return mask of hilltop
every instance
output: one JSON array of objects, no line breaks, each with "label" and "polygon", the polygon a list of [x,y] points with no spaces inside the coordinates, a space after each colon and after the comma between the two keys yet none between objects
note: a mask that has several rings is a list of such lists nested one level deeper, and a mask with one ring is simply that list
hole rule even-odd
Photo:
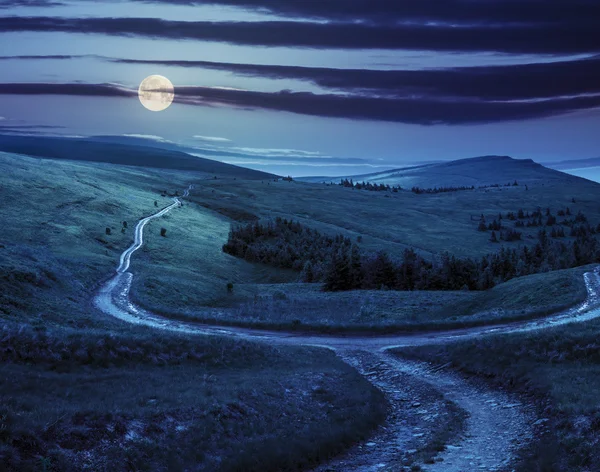
[{"label": "hilltop", "polygon": [[352,178],[355,182],[362,181],[393,186],[399,185],[404,188],[420,187],[422,188],[458,186],[485,186],[512,182],[516,180],[525,183],[539,182],[549,180],[559,180],[565,178],[556,172],[541,165],[529,159],[516,159],[506,156],[484,156],[447,162],[405,167],[376,173],[332,178],[328,177],[308,177],[299,179],[308,182],[337,182],[341,179]]},{"label": "hilltop", "polygon": [[[257,171],[204,158],[193,156],[184,152],[159,147],[152,145],[141,145],[134,140],[129,144],[122,142],[103,141],[96,138],[76,138],[20,136],[0,135],[0,151],[44,158],[97,162],[149,168],[154,168],[200,172],[210,174],[247,179],[267,179],[275,177],[273,174]],[[143,140],[146,144],[150,140]]]}]

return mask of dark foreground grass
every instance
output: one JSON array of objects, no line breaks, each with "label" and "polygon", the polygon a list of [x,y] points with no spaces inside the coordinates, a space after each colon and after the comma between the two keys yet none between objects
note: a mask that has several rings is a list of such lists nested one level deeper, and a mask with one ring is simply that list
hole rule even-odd
[{"label": "dark foreground grass", "polygon": [[324,460],[365,436],[385,415],[385,403],[380,393],[332,353],[324,350],[293,348],[278,349],[262,345],[219,338],[189,338],[168,335],[159,337],[143,330],[135,336],[128,335],[61,333],[42,332],[26,327],[4,327],[0,333],[0,355],[2,362],[0,389],[0,469],[10,471],[76,471],[187,470],[260,471],[299,470]]},{"label": "dark foreground grass", "polygon": [[539,409],[540,420],[536,423],[538,439],[518,468],[522,472],[541,471],[549,472],[560,471],[597,471],[600,463],[600,404],[597,399],[600,386],[600,321],[593,321],[580,325],[572,325],[537,333],[507,336],[490,337],[443,346],[404,348],[394,351],[399,356],[442,364],[449,363],[455,368],[467,374],[481,378],[497,386],[515,391],[535,401]]},{"label": "dark foreground grass", "polygon": [[[211,337],[185,338],[124,324],[95,310],[89,303],[98,284],[115,270],[121,252],[131,244],[135,222],[172,202],[161,194],[164,189],[181,192],[191,182],[200,183],[206,175],[65,161],[40,160],[0,153],[0,200],[9,203],[0,210],[4,230],[0,239],[0,471],[240,470],[297,470],[335,453],[367,433],[384,415],[385,406],[378,392],[355,372],[331,353],[314,349],[275,349],[268,346]],[[225,238],[229,223],[211,212],[199,213],[186,204],[159,224],[149,226],[146,236],[153,232],[161,243],[176,242],[177,251],[191,241],[199,255],[224,232]],[[221,258],[219,249],[214,257],[203,258],[194,273],[187,267],[175,276],[179,280],[191,280],[208,294],[234,276],[250,280],[270,280],[249,264]],[[199,240],[179,238],[176,222],[186,225],[187,233],[206,227]],[[168,270],[171,264],[150,248],[150,256],[157,254],[159,269]],[[168,229],[166,239],[158,236],[162,225]],[[175,299],[181,294],[167,289]],[[137,271],[138,252],[133,267]]]},{"label": "dark foreground grass", "polygon": [[[407,292],[366,290],[343,292],[323,292],[320,284],[247,284],[236,286],[243,295],[231,294],[230,307],[223,300],[220,307],[203,307],[199,304],[194,307],[184,295],[175,302],[170,297],[162,297],[158,303],[149,295],[156,290],[167,291],[167,279],[161,274],[134,286],[132,296],[135,301],[145,307],[170,318],[214,324],[273,329],[319,332],[369,332],[380,333],[451,329],[531,319],[559,312],[585,300],[587,293],[583,277],[584,272],[592,270],[593,265],[579,268],[557,271],[517,278],[484,292],[419,291]],[[177,288],[180,284],[176,281],[170,280]]]}]

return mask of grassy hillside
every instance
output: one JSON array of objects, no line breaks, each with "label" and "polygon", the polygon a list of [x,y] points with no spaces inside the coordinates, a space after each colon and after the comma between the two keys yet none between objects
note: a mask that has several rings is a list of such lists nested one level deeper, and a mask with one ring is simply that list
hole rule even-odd
[{"label": "grassy hillside", "polygon": [[[550,180],[561,180],[563,177],[547,168],[528,159],[512,159],[507,156],[484,156],[475,158],[464,159],[448,162],[401,168],[377,173],[343,177],[351,178],[355,181],[365,181],[399,186],[409,189],[414,186],[424,188],[450,186],[480,186],[498,184],[503,184],[517,180],[524,184],[535,183],[540,183]],[[309,182],[339,182],[339,179],[314,177],[300,179]]]},{"label": "grassy hillside", "polygon": [[[582,275],[592,267],[572,269],[521,277],[499,285],[485,292],[453,291],[444,292],[418,291],[407,292],[366,290],[343,292],[323,292],[320,284],[287,283],[283,284],[234,284],[234,293],[228,294],[224,283],[211,292],[206,289],[201,293],[192,281],[179,284],[175,278],[168,279],[158,274],[145,276],[136,284],[133,296],[136,301],[171,318],[209,323],[323,332],[370,331],[397,332],[430,329],[434,330],[497,323],[509,320],[529,319],[560,311],[584,300],[587,294]],[[177,296],[169,295],[174,286]]]},{"label": "grassy hillside", "polygon": [[[199,306],[218,307],[244,306],[253,311],[254,297],[271,290],[260,285],[296,281],[297,274],[246,262],[222,253],[221,249],[231,224],[278,216],[293,218],[326,233],[348,235],[366,251],[385,250],[398,257],[406,246],[414,246],[426,255],[447,250],[458,255],[478,256],[498,250],[501,245],[489,242],[489,234],[476,231],[477,223],[469,217],[483,213],[492,216],[498,213],[547,205],[555,210],[569,205],[573,213],[582,210],[593,224],[600,222],[599,185],[559,173],[553,177],[564,179],[533,184],[526,191],[523,186],[429,195],[361,191],[332,186],[270,180],[254,181],[229,178],[212,179],[210,175],[27,158],[5,154],[2,158],[3,181],[0,193],[4,201],[22,202],[3,208],[3,218],[8,229],[2,239],[5,267],[10,268],[2,280],[3,287],[0,307],[15,320],[24,315],[38,323],[69,324],[73,326],[98,326],[98,318],[79,308],[89,299],[95,285],[113,270],[119,254],[131,241],[134,223],[141,217],[168,203],[169,199],[159,196],[163,190],[173,193],[195,182],[190,202],[178,211],[150,224],[147,229],[147,244],[133,259],[135,297],[147,306],[180,313]],[[470,316],[479,311],[491,313],[495,306],[470,301],[471,294],[463,294],[456,306],[449,294],[447,316],[426,313],[416,316],[417,295],[399,294],[403,308],[388,310],[381,324],[393,324],[408,321]],[[377,323],[381,308],[369,301],[362,315],[338,321],[352,325]],[[496,300],[511,317],[528,302],[525,298],[517,307],[508,306],[506,298]],[[504,245],[530,244],[538,228],[523,228],[524,242]],[[297,318],[287,309],[277,321],[287,323]],[[321,295],[311,289],[306,295],[316,303]],[[228,281],[235,284],[234,294],[229,294],[225,288]],[[55,292],[67,293],[66,299],[56,299]],[[128,228],[121,234],[122,221],[129,221]],[[159,235],[161,226],[167,229],[166,239]],[[571,291],[574,300],[578,300],[579,291]],[[361,294],[360,299],[369,300],[371,295]],[[106,226],[111,228],[111,236],[105,234]],[[546,276],[537,276],[538,285]]]},{"label": "grassy hillside", "polygon": [[451,366],[471,376],[482,379],[498,387],[517,392],[537,404],[539,419],[535,424],[538,441],[530,448],[529,453],[517,468],[519,472],[539,471],[556,472],[567,472],[597,471],[600,458],[598,444],[600,437],[600,410],[597,393],[600,386],[600,360],[598,346],[598,338],[600,334],[600,322],[594,321],[579,325],[570,325],[538,333],[488,337],[441,346],[396,349],[396,355],[432,362],[436,365]]},{"label": "grassy hillside", "polygon": [[[473,315],[484,311],[486,319],[530,316],[578,301],[582,295],[581,269],[538,275],[514,280],[485,293],[449,292],[442,294],[420,293],[359,292],[326,296],[310,285],[281,286],[296,279],[297,274],[245,262],[221,252],[231,224],[278,216],[297,219],[328,234],[345,233],[368,251],[383,249],[397,256],[409,245],[428,256],[446,250],[458,255],[476,256],[498,250],[501,245],[489,242],[489,235],[476,231],[478,214],[492,216],[521,208],[531,211],[540,206],[584,212],[592,224],[600,223],[599,185],[542,168],[544,179],[535,178],[525,185],[439,194],[370,192],[332,186],[266,179],[252,180],[203,173],[34,158],[2,153],[0,159],[3,232],[0,247],[0,317],[3,323],[0,347],[2,359],[0,398],[0,460],[10,470],[69,469],[65,464],[87,465],[96,470],[181,468],[194,462],[211,471],[218,462],[224,470],[280,470],[290,464],[308,464],[365,434],[383,414],[381,400],[372,388],[330,354],[315,350],[289,350],[223,340],[171,336],[122,324],[95,311],[88,303],[96,286],[115,269],[120,252],[130,244],[136,220],[171,202],[160,194],[180,192],[191,183],[196,185],[191,197],[180,209],[148,225],[146,246],[133,257],[134,295],[145,305],[187,318],[200,305],[218,312],[236,305],[228,322],[377,326],[482,322]],[[537,229],[524,229],[524,242],[504,244],[529,244]],[[233,294],[226,291],[227,282],[234,282]],[[119,392],[107,399],[105,391]],[[55,401],[67,391],[66,401]],[[323,374],[315,384],[315,371]],[[100,452],[99,444],[111,444]]]},{"label": "grassy hillside", "polygon": [[[8,471],[67,471],[180,470],[193,467],[203,470],[280,470],[313,464],[367,434],[385,413],[385,404],[373,387],[331,353],[320,350],[279,348],[219,338],[175,336],[125,324],[97,312],[89,303],[97,284],[115,271],[119,254],[131,243],[135,221],[172,201],[159,195],[164,188],[182,190],[190,181],[201,182],[206,174],[43,159],[0,153],[2,234],[0,244],[0,469]],[[227,265],[229,271],[253,279],[256,268],[232,258]],[[226,228],[228,223],[216,212],[212,218],[202,212],[204,224]],[[191,206],[179,209],[183,222]],[[185,265],[179,275],[193,276]],[[219,278],[220,272],[213,266],[209,273]],[[123,220],[129,223],[122,234]]]},{"label": "grassy hillside", "polygon": [[[219,180],[202,182],[192,194],[192,201],[206,208],[212,209],[236,221],[247,221],[252,218],[266,218],[279,216],[292,218],[322,231],[334,234],[342,232],[353,239],[362,236],[361,247],[367,250],[383,250],[399,255],[409,245],[426,254],[448,251],[458,256],[480,256],[499,249],[499,245],[489,242],[490,234],[476,231],[480,215],[484,214],[490,221],[500,213],[515,212],[520,208],[531,212],[539,207],[552,209],[554,213],[567,207],[575,214],[582,210],[593,225],[600,223],[600,208],[597,204],[600,194],[600,185],[589,181],[538,166],[521,165],[519,161],[507,159],[506,166],[520,171],[511,172],[511,179],[523,182],[518,186],[481,189],[435,194],[415,194],[409,191],[399,192],[371,192],[330,185],[280,181],[276,182]],[[538,228],[521,228],[524,244],[530,244],[537,235]],[[459,169],[468,169],[468,161],[460,161]]]},{"label": "grassy hillside", "polygon": [[178,151],[149,146],[131,145],[123,143],[105,142],[93,139],[55,138],[29,136],[25,137],[5,135],[0,135],[0,151],[23,154],[47,158],[108,163],[149,168],[173,169],[208,173],[248,179],[262,179],[274,177],[270,174],[228,164],[213,160],[197,157]]}]

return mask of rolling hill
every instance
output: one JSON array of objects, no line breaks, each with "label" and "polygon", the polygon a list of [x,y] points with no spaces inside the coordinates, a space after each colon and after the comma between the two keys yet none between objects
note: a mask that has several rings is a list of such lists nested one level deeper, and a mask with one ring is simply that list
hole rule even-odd
[{"label": "rolling hill", "polygon": [[336,182],[344,178],[351,178],[355,181],[365,181],[375,183],[392,185],[399,185],[404,188],[420,187],[425,188],[451,186],[482,186],[498,184],[505,184],[516,180],[522,183],[531,183],[551,180],[555,181],[564,178],[561,174],[529,159],[516,159],[506,156],[481,156],[483,157],[470,158],[447,162],[400,168],[378,173],[333,178],[323,177],[309,177],[299,179],[308,182]]},{"label": "rolling hill", "polygon": [[142,146],[134,142],[130,144],[115,142],[107,142],[92,138],[79,138],[45,137],[0,135],[0,151],[46,158],[96,162],[142,167],[201,172],[210,174],[254,180],[270,179],[276,176],[265,172],[257,171],[209,159],[192,156],[184,152],[147,145]]}]

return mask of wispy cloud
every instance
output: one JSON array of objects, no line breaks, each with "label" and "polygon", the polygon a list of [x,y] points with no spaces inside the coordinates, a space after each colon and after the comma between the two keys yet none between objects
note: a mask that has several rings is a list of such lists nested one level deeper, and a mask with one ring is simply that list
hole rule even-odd
[{"label": "wispy cloud", "polygon": [[[188,105],[206,106],[217,105],[288,112],[315,116],[343,118],[357,120],[371,120],[420,124],[424,125],[482,123],[540,118],[600,107],[600,94],[572,97],[557,97],[545,100],[485,101],[477,99],[438,99],[434,97],[412,98],[377,97],[361,95],[317,94],[309,92],[293,92],[289,91],[271,92],[244,91],[219,88],[189,86],[176,88],[176,101]],[[116,84],[91,84],[73,83],[65,84],[37,83],[16,84],[0,84],[0,94],[53,95],[102,96],[135,97],[138,92]]]},{"label": "wispy cloud", "polygon": [[0,9],[6,9],[16,7],[34,7],[38,8],[43,7],[47,7],[62,6],[66,4],[60,1],[48,0],[3,0],[0,4]]},{"label": "wispy cloud", "polygon": [[[351,22],[359,20],[363,22],[385,24],[412,23],[466,25],[489,25],[521,24],[531,26],[553,24],[594,24],[600,16],[600,4],[592,0],[544,0],[542,5],[539,0],[508,1],[504,0],[470,1],[466,0],[427,0],[396,2],[388,0],[333,0],[313,1],[291,0],[130,0],[134,2],[178,5],[203,6],[208,4],[235,7],[246,10],[277,15],[284,18],[325,20],[332,22]],[[0,8],[23,7],[47,7],[64,5],[64,2],[55,0],[3,0],[0,4]]]},{"label": "wispy cloud", "polygon": [[328,157],[323,155],[317,151],[309,151],[293,149],[264,148],[243,147],[231,147],[229,149],[252,155],[259,155],[266,156],[264,155],[281,156],[308,157]]},{"label": "wispy cloud", "polygon": [[600,93],[600,55],[587,58],[530,64],[430,69],[422,70],[378,70],[291,66],[176,60],[148,60],[105,58],[111,62],[133,64],[141,64],[222,70],[240,75],[273,79],[292,79],[310,82],[323,88],[340,90],[361,91],[399,96],[426,96],[467,97],[489,100],[508,100],[576,95],[586,93]]},{"label": "wispy cloud", "polygon": [[352,49],[402,49],[419,50],[521,53],[546,54],[597,52],[600,48],[600,30],[595,22],[581,20],[574,35],[573,25],[567,26],[561,23],[519,24],[510,23],[490,29],[489,25],[479,25],[460,27],[450,24],[429,25],[425,24],[379,24],[367,22],[331,22],[264,21],[244,22],[175,21],[153,18],[98,18],[20,17],[0,17],[0,32],[57,32],[145,37],[166,39],[212,41],[245,45],[279,47]]},{"label": "wispy cloud", "polygon": [[160,136],[155,135],[139,134],[123,134],[122,136],[126,137],[144,139],[156,141],[161,142],[170,142],[170,141]]},{"label": "wispy cloud", "polygon": [[0,86],[0,94],[29,95],[64,95],[87,96],[124,97],[128,97],[137,96],[138,92],[120,85],[107,83],[101,84],[71,83],[2,83]]},{"label": "wispy cloud", "polygon": [[194,135],[193,138],[198,140],[210,142],[218,142],[222,143],[227,142],[231,142],[231,140],[227,138],[221,137],[204,136],[200,135]]},{"label": "wispy cloud", "polygon": [[308,18],[332,21],[354,21],[359,18],[365,21],[381,23],[412,22],[429,22],[457,24],[482,24],[489,25],[509,23],[526,23],[524,24],[579,22],[587,20],[591,23],[600,16],[600,4],[592,0],[570,0],[566,5],[564,0],[544,0],[542,5],[539,0],[506,1],[502,0],[470,1],[462,0],[429,0],[407,1],[373,0],[331,0],[313,1],[291,0],[134,0],[149,3],[162,3],[186,5],[203,5],[207,4],[231,6],[293,18]]},{"label": "wispy cloud", "polygon": [[[248,64],[206,61],[182,60],[148,60],[94,56],[101,60],[122,64],[137,64],[218,70],[230,72],[238,75],[274,79],[290,79],[308,82],[325,89],[397,97],[424,97],[473,98],[483,100],[517,100],[556,97],[600,93],[600,54],[589,57],[527,64],[410,70],[383,70]],[[18,59],[33,60],[55,59],[60,60],[91,56],[68,56],[0,56],[0,60]]]}]

